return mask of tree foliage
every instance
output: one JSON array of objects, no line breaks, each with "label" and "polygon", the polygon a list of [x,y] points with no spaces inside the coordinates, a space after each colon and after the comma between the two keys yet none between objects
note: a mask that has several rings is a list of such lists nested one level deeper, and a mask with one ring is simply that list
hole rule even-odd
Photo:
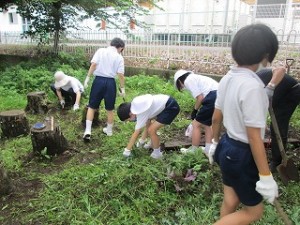
[{"label": "tree foliage", "polygon": [[[24,18],[30,19],[32,22],[30,30],[25,32],[25,35],[35,36],[36,35],[53,35],[54,39],[54,51],[57,52],[60,35],[66,30],[71,28],[74,29],[81,29],[78,26],[78,22],[89,18],[93,18],[97,21],[104,20],[110,24],[112,28],[118,28],[126,31],[128,28],[129,21],[141,15],[147,14],[148,9],[141,7],[140,3],[145,3],[145,0],[6,0],[2,1],[0,6],[3,7],[8,4],[14,4],[18,6],[18,13]],[[156,0],[146,0],[151,5],[157,6],[155,5]],[[142,22],[136,21],[141,27],[146,26]]]}]

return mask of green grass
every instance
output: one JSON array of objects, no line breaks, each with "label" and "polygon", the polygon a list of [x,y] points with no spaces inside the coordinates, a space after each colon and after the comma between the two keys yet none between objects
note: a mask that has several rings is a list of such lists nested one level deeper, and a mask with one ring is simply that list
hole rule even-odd
[{"label": "green grass", "polygon": [[[83,143],[81,139],[83,132],[81,122],[82,112],[69,111],[67,115],[62,115],[59,111],[52,114],[59,124],[63,134],[68,139],[73,156],[63,164],[54,163],[62,156],[56,156],[50,159],[36,158],[24,164],[24,159],[32,150],[30,135],[23,137],[2,140],[0,147],[0,160],[9,173],[17,174],[27,180],[38,179],[43,183],[43,188],[39,189],[38,193],[25,201],[10,201],[0,209],[6,214],[0,214],[0,224],[7,224],[12,220],[27,224],[88,224],[92,225],[107,224],[113,225],[126,224],[176,225],[211,224],[218,219],[222,195],[222,185],[220,172],[218,166],[210,167],[207,160],[202,153],[182,155],[176,152],[165,154],[164,160],[153,160],[147,150],[133,148],[133,157],[128,159],[123,158],[122,153],[134,128],[134,123],[124,123],[116,119],[115,124],[115,134],[111,137],[105,136],[102,132],[102,127],[92,129],[93,138],[90,144]],[[140,75],[126,78],[126,100],[130,101],[135,96],[146,93],[165,93],[173,96],[178,101],[182,111],[172,124],[163,128],[160,133],[163,141],[171,139],[174,132],[183,131],[190,122],[185,117],[191,110],[193,106],[193,100],[187,92],[181,93],[175,90],[172,82],[163,80],[156,76]],[[281,195],[279,199],[287,213],[294,222],[299,224],[299,213],[300,197],[299,184],[293,183],[286,187],[279,182]],[[26,95],[13,92],[8,95],[2,90],[0,94],[0,110],[19,109],[24,109],[26,105]],[[282,224],[273,206],[267,204],[263,219],[255,224],[267,224],[278,225]],[[189,169],[193,169],[197,174],[196,180],[190,183],[182,181],[182,177]],[[27,114],[30,125],[42,120],[45,115],[33,115]],[[300,113],[298,109],[292,119],[292,124],[299,128],[298,120]],[[169,177],[172,171],[178,175],[178,179]],[[175,184],[183,189],[180,193],[176,192]],[[51,92],[47,92],[52,101],[56,100]],[[106,115],[101,106],[101,120]],[[123,100],[118,96],[116,105],[120,104]],[[81,110],[88,100],[84,98],[81,106]]]}]

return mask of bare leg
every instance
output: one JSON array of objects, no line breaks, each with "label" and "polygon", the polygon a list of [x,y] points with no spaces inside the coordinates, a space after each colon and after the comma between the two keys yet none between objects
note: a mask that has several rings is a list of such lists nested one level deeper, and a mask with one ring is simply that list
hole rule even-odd
[{"label": "bare leg", "polygon": [[239,205],[239,200],[236,194],[232,188],[228,186],[224,186],[224,199],[221,207],[220,220],[213,224],[216,225],[247,225],[253,222],[258,220],[262,217],[263,211],[263,205],[264,204],[260,203],[258,205],[249,207],[250,206],[244,206],[241,210],[237,211],[236,210]]},{"label": "bare leg", "polygon": [[205,143],[212,143],[213,134],[212,129],[212,127],[210,126],[205,126]]},{"label": "bare leg", "polygon": [[86,120],[88,120],[93,121],[95,112],[95,109],[93,109],[89,107],[87,111]]},{"label": "bare leg", "polygon": [[158,149],[160,147],[160,143],[159,136],[157,134],[157,130],[164,126],[164,125],[156,121],[154,121],[154,122],[150,124],[148,129],[148,133],[151,139],[153,149]]},{"label": "bare leg", "polygon": [[114,120],[114,113],[111,109],[111,111],[107,111],[107,124],[113,124]]},{"label": "bare leg", "polygon": [[193,146],[197,146],[197,148],[200,144],[201,138],[201,123],[197,122],[199,121],[193,120],[192,124],[193,128],[192,135],[192,144]]}]

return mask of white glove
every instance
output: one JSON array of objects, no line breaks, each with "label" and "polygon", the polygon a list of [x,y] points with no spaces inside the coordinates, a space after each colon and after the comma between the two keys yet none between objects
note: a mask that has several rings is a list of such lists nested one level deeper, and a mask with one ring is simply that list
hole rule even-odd
[{"label": "white glove", "polygon": [[60,104],[63,109],[65,105],[65,100],[60,100]]},{"label": "white glove", "polygon": [[84,88],[88,88],[88,84],[90,79],[90,77],[91,76],[87,75],[84,82]]},{"label": "white glove", "polygon": [[209,149],[208,153],[209,163],[212,165],[214,161],[213,157],[215,153],[216,148],[218,144],[219,143],[214,141],[216,140],[212,139],[212,143]]},{"label": "white glove", "polygon": [[256,182],[256,191],[261,194],[264,199],[270,203],[273,204],[274,201],[277,196],[278,198],[278,186],[274,179],[273,178],[272,174],[265,176],[259,175],[260,179],[260,180]]},{"label": "white glove", "polygon": [[189,124],[189,125],[186,130],[185,132],[185,136],[189,137],[190,139],[192,136],[193,127],[192,124]]},{"label": "white glove", "polygon": [[126,157],[130,157],[131,155],[131,150],[128,150],[126,147],[123,152],[123,156]]},{"label": "white glove", "polygon": [[120,88],[120,96],[124,98],[125,98],[125,86],[124,88]]},{"label": "white glove", "polygon": [[269,99],[273,99],[272,98],[274,94],[274,88],[267,86],[266,85],[265,90],[267,95]]},{"label": "white glove", "polygon": [[137,149],[138,148],[140,148],[144,147],[144,145],[146,142],[146,140],[143,140],[141,137],[136,144]]},{"label": "white glove", "polygon": [[76,104],[76,102],[73,106],[73,110],[75,111],[79,109],[79,104]]}]

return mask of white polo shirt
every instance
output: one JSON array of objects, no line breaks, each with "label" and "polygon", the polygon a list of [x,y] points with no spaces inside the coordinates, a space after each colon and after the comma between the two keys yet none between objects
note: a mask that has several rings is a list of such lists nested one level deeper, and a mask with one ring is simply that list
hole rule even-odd
[{"label": "white polo shirt", "polygon": [[[135,129],[136,130],[143,128],[146,124],[149,119],[153,119],[164,110],[167,102],[170,97],[170,96],[162,94],[152,95],[148,94],[146,95],[142,95],[137,97],[133,99],[131,103],[131,107],[134,107],[137,101],[140,105],[147,105],[146,101],[152,101],[152,103],[148,109],[142,113],[138,114],[136,114],[136,120],[137,118]],[[144,104],[142,103],[145,102]]]},{"label": "white polo shirt", "polygon": [[94,75],[97,76],[105,77],[110,78],[115,78],[118,73],[123,74],[124,74],[124,59],[122,55],[118,53],[117,49],[113,46],[110,46],[106,48],[101,48],[97,50],[93,57],[91,61],[91,63],[96,63],[97,65],[95,72],[94,70]]},{"label": "white polo shirt", "polygon": [[184,84],[184,85],[189,92],[190,90],[190,92],[194,99],[195,98],[201,94],[205,97],[210,91],[217,90],[218,88],[218,82],[213,79],[209,77],[192,73],[185,79]]},{"label": "white polo shirt", "polygon": [[261,138],[264,138],[268,108],[269,101],[265,91],[263,82],[261,80],[253,71],[245,68],[233,67],[221,80],[218,87],[217,96],[215,104],[215,108],[221,110],[223,115],[223,123],[230,138],[246,143],[249,143],[246,130],[247,127],[261,128]]},{"label": "white polo shirt", "polygon": [[80,81],[77,78],[73,77],[70,76],[70,80],[66,85],[61,87],[61,89],[66,90],[64,91],[68,91],[71,87],[73,89],[74,93],[77,93],[79,90],[82,94],[84,92],[84,88]]}]

